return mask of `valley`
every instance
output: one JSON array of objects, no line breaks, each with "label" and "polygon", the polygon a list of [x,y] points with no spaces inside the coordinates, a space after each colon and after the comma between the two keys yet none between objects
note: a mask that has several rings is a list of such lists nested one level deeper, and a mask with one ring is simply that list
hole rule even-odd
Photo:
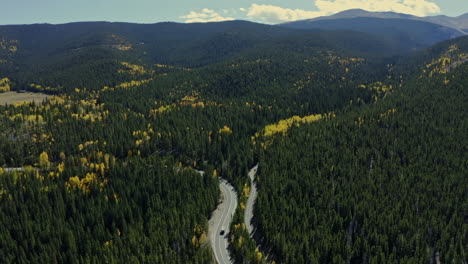
[{"label": "valley", "polygon": [[467,160],[468,37],[458,29],[402,16],[390,19],[379,13],[367,18],[342,15],[334,18],[277,25],[267,25],[244,21],[184,24],[170,22],[150,24],[96,22],[0,26],[0,78],[4,92],[0,95],[0,263],[401,263],[463,263],[467,261],[468,228],[466,217],[468,203]]}]

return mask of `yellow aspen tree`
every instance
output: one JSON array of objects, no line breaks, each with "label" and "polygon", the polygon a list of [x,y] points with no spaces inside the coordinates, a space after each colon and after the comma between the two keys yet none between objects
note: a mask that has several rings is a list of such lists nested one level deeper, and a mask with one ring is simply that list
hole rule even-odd
[{"label": "yellow aspen tree", "polygon": [[57,167],[59,173],[63,173],[65,166],[64,162],[62,162],[58,164]]},{"label": "yellow aspen tree", "polygon": [[110,166],[110,162],[109,164],[110,159],[110,155],[109,154],[105,154],[104,157],[104,161],[107,168],[111,167]]},{"label": "yellow aspen tree", "polygon": [[191,242],[194,247],[198,247],[199,245],[199,243],[197,237],[194,235],[192,238]]},{"label": "yellow aspen tree", "polygon": [[46,152],[42,152],[39,156],[39,163],[40,167],[48,167],[50,164],[49,157],[47,153]]},{"label": "yellow aspen tree", "polygon": [[206,240],[207,237],[206,232],[204,232],[200,235],[199,242],[201,244],[203,244]]},{"label": "yellow aspen tree", "polygon": [[105,164],[101,162],[100,165],[100,172],[102,177],[104,177],[105,173]]}]

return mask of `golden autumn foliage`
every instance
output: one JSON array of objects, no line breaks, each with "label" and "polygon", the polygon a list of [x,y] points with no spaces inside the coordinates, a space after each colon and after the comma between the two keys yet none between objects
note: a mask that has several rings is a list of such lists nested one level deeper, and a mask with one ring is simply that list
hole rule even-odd
[{"label": "golden autumn foliage", "polygon": [[232,134],[233,132],[231,128],[226,125],[223,128],[219,129],[218,133],[223,134]]},{"label": "golden autumn foliage", "polygon": [[365,61],[366,60],[362,58],[346,57],[342,57],[335,55],[331,52],[327,52],[327,54],[323,54],[328,58],[328,63],[329,65],[334,64],[339,64],[344,66],[353,64],[357,64],[361,63]]},{"label": "golden autumn foliage", "polygon": [[194,235],[191,240],[192,246],[197,247],[199,247],[199,243],[197,237]]},{"label": "golden autumn foliage", "polygon": [[39,156],[39,166],[42,167],[46,167],[50,166],[50,163],[48,154],[46,152],[42,152]]},{"label": "golden autumn foliage", "polygon": [[202,102],[196,102],[198,103],[193,103],[191,104],[192,108],[198,108],[196,107],[203,108],[205,107],[205,104]]},{"label": "golden autumn foliage", "polygon": [[355,121],[355,124],[359,126],[359,127],[363,125],[365,121],[364,120],[362,117],[358,117]]},{"label": "golden autumn foliage", "polygon": [[380,118],[386,118],[396,113],[397,111],[397,109],[393,108],[391,109],[390,109],[386,112],[380,114]]},{"label": "golden autumn foliage", "polygon": [[263,129],[262,133],[258,133],[257,132],[256,137],[262,136],[266,137],[270,137],[276,134],[281,134],[285,135],[290,128],[294,125],[305,124],[315,122],[320,120],[325,117],[335,117],[334,113],[330,113],[323,115],[321,114],[305,116],[304,117],[294,116],[288,119],[281,120],[278,122],[274,124],[268,125]]},{"label": "golden autumn foliage", "polygon": [[35,142],[40,143],[44,143],[48,141],[53,142],[55,141],[51,135],[43,134],[40,135],[34,134],[32,136],[32,141]]},{"label": "golden autumn foliage", "polygon": [[156,117],[159,113],[160,114],[171,111],[177,108],[177,106],[190,106],[193,108],[203,108],[206,106],[219,105],[216,103],[211,101],[205,102],[201,101],[200,97],[198,92],[192,92],[192,94],[191,95],[187,95],[180,99],[178,103],[174,103],[169,105],[163,105],[156,109],[150,110],[150,114],[152,117]]},{"label": "golden autumn foliage", "polygon": [[80,161],[82,165],[82,166],[86,166],[87,163],[88,165],[88,161],[86,157],[82,157],[81,156]]},{"label": "golden autumn foliage", "polygon": [[114,45],[112,45],[112,47],[118,50],[123,51],[128,51],[133,49],[133,45],[129,42],[123,38],[114,34],[113,33],[110,37],[113,39]]},{"label": "golden autumn foliage", "polygon": [[262,261],[263,257],[263,255],[259,250],[257,247],[255,250],[256,255],[256,259],[258,262]]},{"label": "golden autumn foliage", "polygon": [[2,49],[12,53],[16,53],[18,49],[18,45],[19,41],[17,40],[8,40],[3,38],[1,39],[0,40],[0,49]]},{"label": "golden autumn foliage", "polygon": [[92,184],[96,184],[98,181],[98,177],[96,173],[87,173],[85,177],[81,179],[77,176],[70,177],[66,183],[65,181],[65,186],[66,186],[68,190],[73,189],[79,189],[84,193],[88,193],[90,190]]},{"label": "golden autumn foliage", "polygon": [[89,100],[80,100],[73,103],[65,105],[65,108],[69,109],[73,106],[78,110],[70,111],[71,117],[77,120],[83,120],[93,122],[98,122],[102,121],[109,116],[109,111],[104,109],[104,104],[99,104],[96,99],[91,99]]},{"label": "golden autumn foliage", "polygon": [[244,197],[248,197],[250,193],[250,188],[248,184],[244,184],[242,192],[242,196]]},{"label": "golden autumn foliage", "polygon": [[376,82],[368,86],[368,89],[375,91],[380,94],[381,93],[387,93],[393,90],[394,87],[391,85],[386,85],[381,82]]},{"label": "golden autumn foliage", "polygon": [[238,248],[241,248],[244,244],[244,237],[240,236],[237,240],[237,243],[236,244]]},{"label": "golden autumn foliage", "polygon": [[204,232],[200,235],[199,239],[199,243],[202,244],[205,242],[207,237],[206,232]]},{"label": "golden autumn foliage", "polygon": [[200,247],[203,243],[205,243],[207,236],[205,232],[204,232],[198,237],[195,235],[193,236],[191,240],[192,246],[196,247],[196,248]]},{"label": "golden autumn foliage", "polygon": [[59,173],[63,173],[65,168],[65,166],[64,162],[62,162],[57,165],[57,169]]},{"label": "golden autumn foliage", "polygon": [[455,44],[449,47],[447,51],[446,51],[438,58],[433,60],[428,64],[427,64],[423,70],[423,74],[427,73],[429,77],[433,77],[440,74],[447,74],[451,69],[456,67],[464,62],[468,61],[468,53],[457,53],[459,50],[458,46]]},{"label": "golden autumn foliage", "polygon": [[272,140],[265,139],[278,134],[285,136],[291,127],[295,126],[299,126],[302,124],[306,124],[318,121],[324,119],[330,119],[336,117],[335,113],[331,112],[330,113],[305,116],[304,117],[294,116],[290,118],[282,120],[276,123],[268,125],[263,129],[255,134],[251,139],[254,145],[257,144],[256,139],[263,139],[260,145],[263,149],[266,149],[268,145],[272,144]]},{"label": "golden autumn foliage", "polygon": [[154,134],[154,130],[152,129],[150,125],[149,124],[147,131],[138,130],[132,132],[132,136],[136,137],[137,138],[135,142],[136,146],[138,147],[150,141],[151,140],[151,136],[150,135]]},{"label": "golden autumn foliage", "polygon": [[124,70],[121,69],[117,71],[120,73],[127,73],[131,75],[137,75],[152,74],[155,72],[151,70],[146,70],[144,66],[137,65],[131,64],[127,62],[121,62],[121,66],[122,65],[127,68]]},{"label": "golden autumn foliage", "polygon": [[193,230],[194,235],[193,236],[191,240],[192,247],[193,246],[197,248],[201,246],[202,244],[206,242],[207,235],[203,227],[202,226],[197,224]]},{"label": "golden autumn foliage", "polygon": [[132,49],[132,45],[114,45],[114,49],[115,48],[118,50],[123,51],[127,51]]},{"label": "golden autumn foliage", "polygon": [[181,99],[181,103],[191,104],[192,103],[196,101],[197,99],[198,101],[198,96],[196,95],[188,95],[186,96]]},{"label": "golden autumn foliage", "polygon": [[179,67],[168,65],[159,64],[155,64],[156,67],[161,68],[174,69],[181,70],[190,71],[193,69],[189,68]]},{"label": "golden autumn foliage", "polygon": [[40,91],[44,91],[55,92],[59,91],[63,89],[63,87],[53,87],[42,85],[32,83],[31,85],[30,83],[30,87]]},{"label": "golden autumn foliage", "polygon": [[17,115],[9,116],[10,120],[21,120],[31,124],[42,123],[44,120],[43,116],[38,114],[36,115],[31,115],[15,114]]},{"label": "golden autumn foliage", "polygon": [[398,111],[397,109],[393,108],[392,108],[381,114],[377,117],[379,118],[370,118],[370,120],[366,120],[362,117],[357,117],[354,122],[358,127],[361,127],[365,122],[372,121],[378,121],[389,117],[397,113]]},{"label": "golden autumn foliage", "polygon": [[155,116],[159,114],[163,114],[161,113],[172,111],[175,107],[176,105],[174,104],[170,104],[172,105],[168,105],[162,106],[156,109],[152,110],[150,110],[150,114],[153,116]]},{"label": "golden autumn foliage", "polygon": [[116,86],[115,88],[122,88],[126,89],[132,87],[138,87],[145,84],[151,82],[149,81],[155,80],[152,78],[148,78],[150,79],[140,80],[134,80],[127,82],[122,83]]},{"label": "golden autumn foliage", "polygon": [[4,78],[0,79],[0,93],[3,92],[7,92],[11,90],[11,82],[9,78]]}]

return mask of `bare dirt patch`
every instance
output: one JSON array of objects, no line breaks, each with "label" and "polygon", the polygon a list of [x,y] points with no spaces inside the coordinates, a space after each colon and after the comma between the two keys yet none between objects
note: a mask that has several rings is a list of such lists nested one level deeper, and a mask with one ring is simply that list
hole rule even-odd
[{"label": "bare dirt patch", "polygon": [[38,93],[24,93],[10,92],[6,92],[4,93],[0,93],[0,105],[4,105],[7,104],[7,105],[19,103],[24,102],[34,102],[38,104],[43,102],[45,99],[49,97],[49,95]]}]

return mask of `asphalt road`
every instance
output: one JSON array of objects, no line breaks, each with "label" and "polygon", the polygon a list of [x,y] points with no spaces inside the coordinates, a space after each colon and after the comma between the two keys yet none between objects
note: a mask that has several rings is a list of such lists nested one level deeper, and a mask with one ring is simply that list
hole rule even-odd
[{"label": "asphalt road", "polygon": [[249,233],[251,237],[252,237],[254,229],[253,225],[252,225],[253,211],[254,204],[257,197],[257,190],[255,181],[254,181],[256,173],[258,168],[258,164],[250,170],[248,174],[248,175],[251,180],[251,187],[249,197],[247,201],[244,217],[244,221],[246,225],[247,230]]},{"label": "asphalt road", "polygon": [[15,171],[20,171],[22,172],[26,170],[22,167],[16,167],[18,168],[14,167],[16,168],[3,168],[4,172],[9,173]]},{"label": "asphalt road", "polygon": [[[222,264],[227,264],[232,263],[229,255],[228,248],[228,240],[227,236],[229,233],[229,228],[238,203],[237,199],[237,195],[232,186],[224,180],[220,180],[220,187],[222,195],[222,199],[218,207],[213,213],[211,218],[209,222],[209,232],[208,236],[210,240],[211,244],[217,263]],[[224,234],[220,236],[220,232],[224,229]]]}]

